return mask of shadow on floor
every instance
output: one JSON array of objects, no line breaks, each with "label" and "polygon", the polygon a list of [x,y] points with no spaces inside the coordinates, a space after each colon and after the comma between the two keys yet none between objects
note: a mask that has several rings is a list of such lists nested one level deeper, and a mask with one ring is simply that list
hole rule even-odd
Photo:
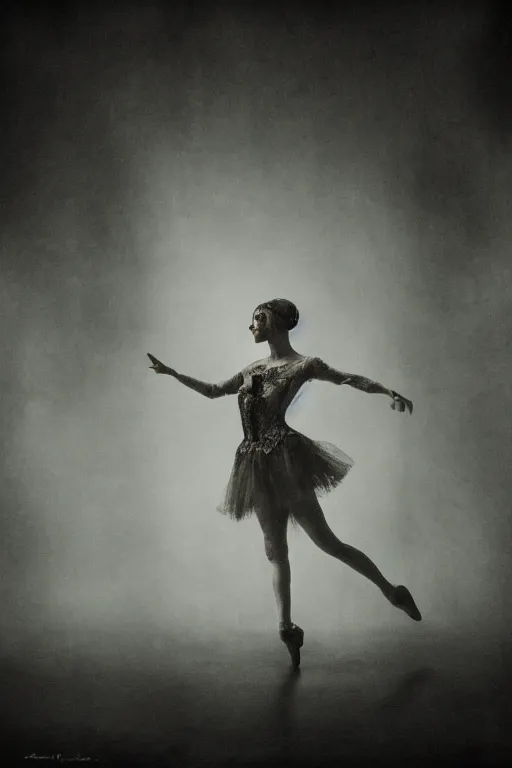
[{"label": "shadow on floor", "polygon": [[308,643],[300,673],[290,670],[285,650],[263,638],[255,638],[251,647],[245,642],[190,644],[125,634],[91,638],[81,644],[45,640],[17,655],[1,658],[4,750],[26,766],[43,764],[90,762],[111,765],[265,765],[339,765],[342,759],[353,765],[422,765],[433,764],[490,765],[507,764],[512,754],[508,723],[511,697],[503,656],[468,647],[463,640],[397,637],[356,644],[342,653],[326,641]]}]

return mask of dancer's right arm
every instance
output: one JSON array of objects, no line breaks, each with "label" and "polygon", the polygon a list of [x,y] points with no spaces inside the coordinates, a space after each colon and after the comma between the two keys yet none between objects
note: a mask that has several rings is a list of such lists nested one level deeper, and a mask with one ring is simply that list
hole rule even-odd
[{"label": "dancer's right arm", "polygon": [[207,383],[179,373],[164,364],[152,355],[147,353],[152,363],[151,367],[156,373],[170,375],[183,384],[193,390],[211,399],[214,399],[225,395],[236,394],[243,383],[243,373],[239,373],[224,382],[217,384]]}]

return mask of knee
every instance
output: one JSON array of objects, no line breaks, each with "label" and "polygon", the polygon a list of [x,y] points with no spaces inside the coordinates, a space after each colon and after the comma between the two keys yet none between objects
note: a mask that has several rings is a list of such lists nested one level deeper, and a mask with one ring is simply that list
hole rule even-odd
[{"label": "knee", "polygon": [[280,541],[273,539],[265,538],[265,554],[270,563],[277,564],[286,563],[288,560],[288,546],[286,541]]},{"label": "knee", "polygon": [[335,535],[330,532],[326,533],[324,531],[324,535],[313,535],[311,538],[318,548],[327,554],[343,560],[348,556],[348,546],[338,539]]}]

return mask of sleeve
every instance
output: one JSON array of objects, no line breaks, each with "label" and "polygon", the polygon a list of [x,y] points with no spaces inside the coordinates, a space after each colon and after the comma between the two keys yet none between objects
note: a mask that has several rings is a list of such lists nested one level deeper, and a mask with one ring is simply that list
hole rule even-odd
[{"label": "sleeve", "polygon": [[215,399],[228,394],[236,394],[243,382],[243,374],[239,373],[227,380],[217,384],[213,384],[196,379],[193,377],[175,372],[173,375],[176,380],[196,392],[211,399]]},{"label": "sleeve", "polygon": [[214,389],[214,397],[220,397],[226,395],[233,395],[237,393],[244,381],[244,372],[239,372],[230,378],[222,382],[213,385]]},{"label": "sleeve", "polygon": [[317,357],[313,357],[307,359],[306,366],[307,380],[320,379],[326,374],[329,369],[329,367],[321,358]]},{"label": "sleeve", "polygon": [[330,366],[318,356],[313,358],[308,358],[306,365],[306,380],[317,380],[326,381],[337,384],[348,384],[353,380],[353,376],[335,369]]}]

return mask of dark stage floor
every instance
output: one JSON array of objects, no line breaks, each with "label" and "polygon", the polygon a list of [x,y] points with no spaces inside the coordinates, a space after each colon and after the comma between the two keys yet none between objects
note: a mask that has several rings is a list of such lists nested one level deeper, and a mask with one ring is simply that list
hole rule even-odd
[{"label": "dark stage floor", "polygon": [[275,637],[260,635],[219,637],[210,644],[179,640],[134,628],[84,635],[79,643],[62,630],[41,635],[2,653],[3,753],[16,756],[23,765],[48,764],[87,758],[106,764],[221,765],[298,765],[420,764],[512,765],[510,666],[504,644],[495,639],[437,631],[422,624],[397,628],[397,634],[352,635],[343,639],[306,637],[301,674],[291,673],[286,652]]}]

